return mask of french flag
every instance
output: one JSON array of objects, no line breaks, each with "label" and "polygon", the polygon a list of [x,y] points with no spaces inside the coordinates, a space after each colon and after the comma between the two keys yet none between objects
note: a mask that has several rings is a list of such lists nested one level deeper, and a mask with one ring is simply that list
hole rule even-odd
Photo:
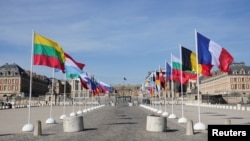
[{"label": "french flag", "polygon": [[198,63],[200,64],[217,66],[220,70],[224,72],[228,72],[230,71],[229,68],[230,64],[233,62],[233,58],[231,54],[224,48],[213,41],[209,39],[201,34],[197,32],[197,39],[198,57]]},{"label": "french flag", "polygon": [[81,83],[84,88],[88,90],[89,89],[91,88],[91,79],[86,73],[82,73],[79,75],[80,81]]}]

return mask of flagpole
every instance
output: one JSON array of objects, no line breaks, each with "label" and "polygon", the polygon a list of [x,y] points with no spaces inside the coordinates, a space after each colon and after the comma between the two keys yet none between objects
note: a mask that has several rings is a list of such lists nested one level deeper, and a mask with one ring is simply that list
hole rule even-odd
[{"label": "flagpole", "polygon": [[52,104],[54,89],[54,82],[55,76],[54,71],[55,73],[55,68],[53,68],[52,71],[52,87],[51,91],[50,106],[50,116],[46,121],[45,123],[50,124],[55,124],[56,123],[55,119],[52,118],[52,108],[53,102]]},{"label": "flagpole", "polygon": [[78,105],[79,103],[78,108],[77,114],[80,115],[82,114],[81,106],[81,102],[83,102],[79,99],[81,99],[80,94],[81,96],[81,87],[80,80],[79,78],[78,89]]},{"label": "flagpole", "polygon": [[157,112],[158,114],[162,114],[161,101],[161,87],[160,75],[161,71],[160,73],[160,64],[159,67],[159,71],[158,76],[158,80],[160,83],[160,84],[157,85],[159,85],[159,89],[158,93],[159,97],[159,110]]},{"label": "flagpole", "polygon": [[66,90],[66,83],[67,85],[66,76],[66,72],[64,75],[65,84],[64,85],[64,91],[63,98],[64,96],[63,109],[63,115],[60,116],[60,119],[64,119],[62,118],[66,117],[65,112],[65,104]]},{"label": "flagpole", "polygon": [[[86,100],[87,96],[88,93],[88,101],[89,99],[89,90],[88,88],[85,92],[84,97],[84,102],[85,106],[84,104],[85,110],[84,108],[83,113],[85,113],[89,111],[89,108],[87,108],[87,98]],[[90,84],[87,84],[87,88],[88,86]],[[87,75],[87,71],[86,69],[86,73]]]},{"label": "flagpole", "polygon": [[84,93],[83,91],[84,103],[84,108],[83,113],[86,113],[87,112],[86,107],[86,89]]},{"label": "flagpole", "polygon": [[[93,87],[94,89],[92,89],[92,102],[91,102],[91,110],[94,110],[94,103],[93,103],[94,102],[94,95],[96,94],[94,92],[95,91],[95,86]],[[91,79],[93,81],[92,83],[94,83],[94,76],[92,75]],[[92,84],[91,84],[92,85]],[[94,85],[94,84],[93,84]],[[92,87],[92,86],[91,86]]]},{"label": "flagpole", "polygon": [[[173,103],[174,103],[173,99],[174,95],[173,82],[173,73],[171,76],[171,91],[172,95],[171,93],[172,99],[172,112],[169,116],[168,118],[172,118],[172,119],[176,118],[176,116],[173,111]],[[172,58],[172,52],[171,55],[171,64],[173,65]],[[173,70],[173,66],[172,67]]]},{"label": "flagpole", "polygon": [[154,102],[153,104],[154,98],[153,96],[154,92],[154,84],[152,84],[151,88],[152,88],[151,92],[152,91],[150,98],[151,96],[151,110],[154,111]]},{"label": "flagpole", "polygon": [[197,54],[196,57],[196,65],[197,79],[197,83],[196,81],[197,85],[197,90],[198,106],[198,121],[199,119],[198,124],[197,122],[194,126],[194,129],[199,130],[205,130],[207,128],[205,124],[201,122],[200,115],[200,101],[199,86],[199,75],[198,70],[199,72],[198,67],[199,62],[198,59],[199,54],[198,56],[198,51],[197,36],[197,31],[195,28],[195,40],[196,54]]},{"label": "flagpole", "polygon": [[29,99],[28,114],[28,123],[23,126],[22,131],[27,132],[32,132],[34,129],[34,125],[30,123],[30,117],[31,107],[31,103],[32,87],[32,78],[33,74],[32,76],[33,70],[33,59],[34,51],[33,53],[34,49],[34,30],[32,30],[32,40],[31,53],[31,57],[30,72],[30,82],[29,95]]},{"label": "flagpole", "polygon": [[74,86],[73,84],[74,90],[72,102],[72,113],[71,111],[70,116],[76,116],[75,109],[74,110],[75,106],[74,108],[75,104],[75,96],[76,90],[75,85],[76,87],[75,82],[76,84],[76,79],[73,79],[74,84],[73,82]]},{"label": "flagpole", "polygon": [[164,104],[164,112],[161,114],[166,117],[168,116],[168,113],[166,109],[167,109],[166,102],[167,93],[166,89],[167,79],[166,80],[167,77],[167,62],[165,59],[165,75],[166,77],[164,77],[165,81],[164,86],[165,84],[165,91]]},{"label": "flagpole", "polygon": [[180,64],[181,76],[181,89],[182,103],[182,116],[183,117],[179,118],[178,122],[181,123],[186,123],[187,121],[188,120],[184,117],[184,113],[183,98],[183,83],[182,85],[183,81],[182,83],[183,79],[183,76],[182,63],[183,65],[182,60],[182,56],[181,45],[181,43],[179,47],[180,53],[180,62],[181,66]]},{"label": "flagpole", "polygon": [[[154,92],[154,105],[155,109],[154,107],[154,112],[157,112],[156,97],[155,90]],[[157,89],[156,78],[156,69],[154,73],[155,73],[155,75],[154,88]]]}]

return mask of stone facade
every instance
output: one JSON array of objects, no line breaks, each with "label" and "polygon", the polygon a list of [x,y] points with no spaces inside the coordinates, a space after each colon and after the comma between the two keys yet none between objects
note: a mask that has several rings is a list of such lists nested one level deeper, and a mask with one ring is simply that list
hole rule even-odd
[{"label": "stone facade", "polygon": [[[183,93],[187,95],[186,96],[188,100],[197,100],[198,88],[199,87],[199,95],[200,94],[203,101],[205,101],[209,102],[209,97],[211,98],[210,101],[213,99],[217,100],[220,95],[221,99],[220,102],[223,101],[226,103],[249,103],[250,101],[250,66],[246,66],[244,62],[235,63],[237,62],[235,62],[230,65],[230,72],[226,73],[218,70],[212,72],[212,76],[203,76],[199,78],[199,86],[197,84],[197,80],[189,80],[188,84],[186,85],[182,85],[183,87]],[[178,83],[173,83],[173,91],[175,95],[176,99],[177,98],[181,96],[180,92],[182,90],[180,89],[181,85]],[[167,81],[166,85],[168,89],[166,93],[167,97],[171,97],[171,85],[170,81]],[[147,83],[153,82],[152,81],[152,75],[156,72],[154,71],[150,72],[149,72],[147,78],[146,76]],[[149,84],[150,87],[153,84]]]},{"label": "stone facade", "polygon": [[200,92],[203,94],[207,94],[205,93],[212,94],[250,94],[250,67],[245,65],[242,61],[241,63],[234,63],[230,66],[230,70],[232,70],[228,73],[226,73],[219,71],[217,71],[213,72],[211,77],[204,77],[201,79],[200,80]]},{"label": "stone facade", "polygon": [[239,62],[241,63],[232,63],[230,66],[230,72],[226,73],[218,70],[213,72],[211,77],[202,77],[200,80],[200,85],[199,83],[200,89],[200,93],[202,94],[215,95],[222,95],[224,100],[225,100],[232,103],[233,100],[235,104],[236,103],[240,103],[241,102],[246,103],[250,98],[250,66],[246,66],[244,62]]},{"label": "stone facade", "polygon": [[71,87],[70,91],[70,95],[69,95],[71,98],[76,97],[74,98],[81,97],[90,97],[89,91],[82,87],[82,86],[79,80],[75,79],[71,79],[73,80],[68,80],[68,82]]},{"label": "stone facade", "polygon": [[[31,74],[30,71],[26,71],[16,64],[7,64],[7,63],[0,67],[0,98],[4,97],[13,96],[23,96],[21,97],[29,96],[30,86],[30,78]],[[45,76],[39,75],[35,74],[37,73],[32,73],[32,96],[36,96],[43,95],[48,91],[48,85],[50,80]]]},{"label": "stone facade", "polygon": [[110,95],[121,96],[138,96],[139,94],[140,89],[140,85],[116,85],[112,86],[114,88],[114,92]]}]

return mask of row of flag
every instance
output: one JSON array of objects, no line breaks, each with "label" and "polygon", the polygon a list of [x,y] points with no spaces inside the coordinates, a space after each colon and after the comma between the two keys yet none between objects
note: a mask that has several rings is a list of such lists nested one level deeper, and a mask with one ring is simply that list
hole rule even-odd
[{"label": "row of flag", "polygon": [[33,65],[41,65],[50,67],[63,72],[66,76],[66,78],[71,79],[79,79],[83,87],[91,92],[93,93],[91,94],[97,95],[100,93],[112,92],[112,88],[107,84],[101,81],[97,81],[94,77],[95,76],[89,76],[88,73],[83,71],[84,66],[86,64],[75,61],[69,54],[67,54],[59,44],[48,38],[43,36],[36,33],[34,33],[33,38],[34,36],[33,53]]},{"label": "row of flag", "polygon": [[186,85],[189,80],[197,80],[198,77],[202,75],[205,76],[212,76],[211,70],[215,65],[219,70],[223,72],[229,72],[230,70],[229,68],[232,63],[234,59],[230,53],[224,48],[218,44],[196,31],[195,30],[196,40],[196,50],[195,52],[181,45],[180,46],[180,59],[172,54],[171,55],[171,63],[166,62],[165,70],[165,76],[166,77],[162,78],[163,73],[161,67],[159,67],[159,70],[154,72],[153,76],[153,80],[146,80],[143,85],[144,90],[148,90],[153,95],[154,91],[165,90],[166,88],[166,80],[173,80],[182,84]]}]

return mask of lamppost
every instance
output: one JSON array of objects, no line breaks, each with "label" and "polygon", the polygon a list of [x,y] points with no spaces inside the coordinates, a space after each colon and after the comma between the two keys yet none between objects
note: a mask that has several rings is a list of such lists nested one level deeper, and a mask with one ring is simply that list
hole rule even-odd
[{"label": "lamppost", "polygon": [[125,85],[125,81],[127,80],[125,76],[123,79],[123,104],[124,102],[124,97]]},{"label": "lamppost", "polygon": [[[133,90],[129,89],[130,97],[132,97],[130,100],[131,104],[132,102],[133,101],[134,101],[133,95],[132,96],[132,91]],[[133,99],[133,100],[132,100],[132,99]]]}]

